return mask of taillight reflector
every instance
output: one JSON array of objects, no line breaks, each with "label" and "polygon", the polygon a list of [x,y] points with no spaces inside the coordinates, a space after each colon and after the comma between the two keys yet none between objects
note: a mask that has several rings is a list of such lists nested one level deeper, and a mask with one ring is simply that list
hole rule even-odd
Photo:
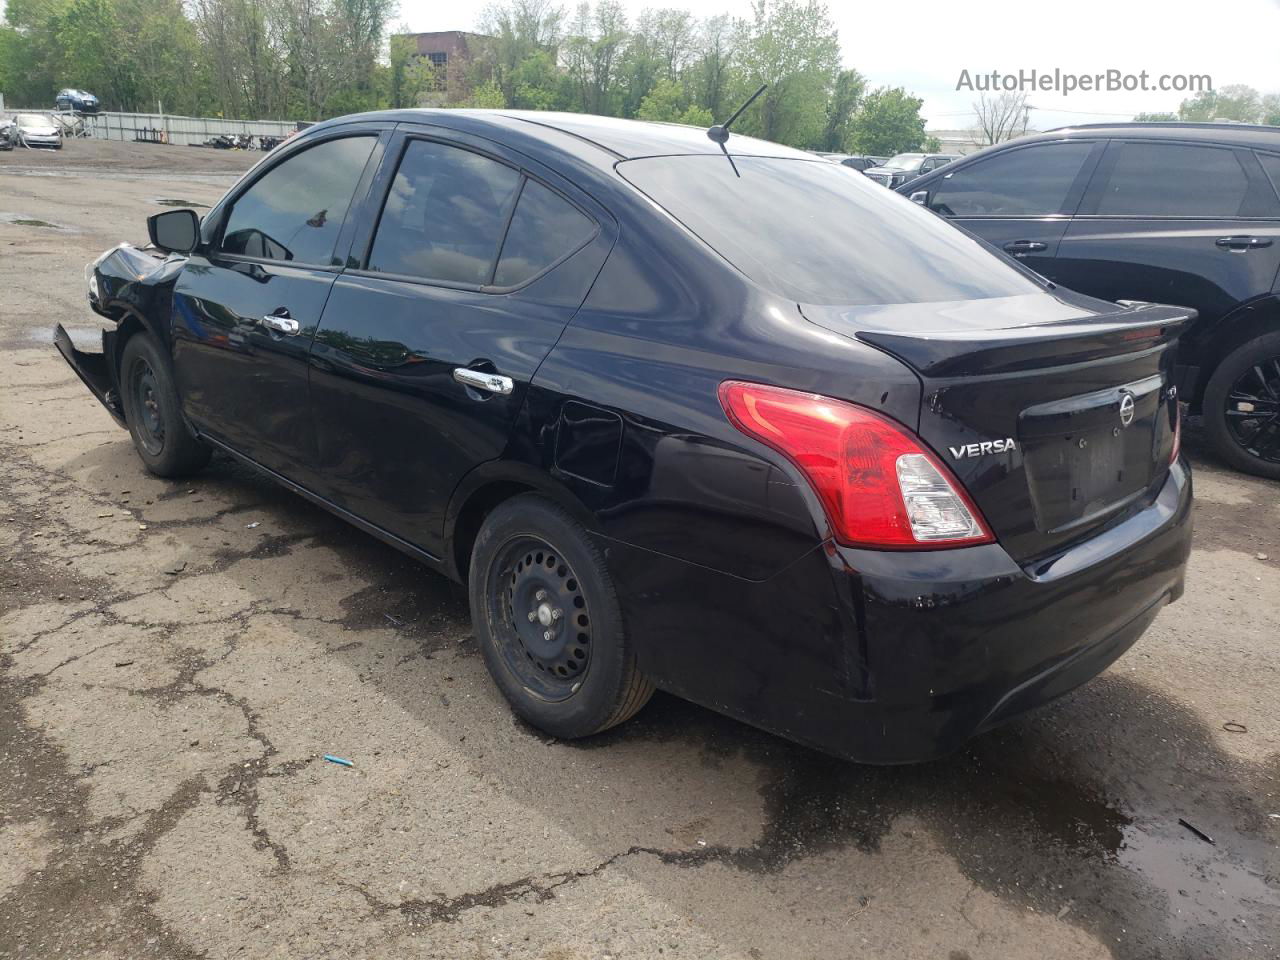
[{"label": "taillight reflector", "polygon": [[720,403],[732,423],[742,432],[786,455],[804,474],[821,501],[836,539],[845,545],[885,549],[923,549],[973,545],[994,541],[977,508],[951,473],[908,428],[876,412],[854,404],[814,394],[739,381],[725,381],[719,388]]}]

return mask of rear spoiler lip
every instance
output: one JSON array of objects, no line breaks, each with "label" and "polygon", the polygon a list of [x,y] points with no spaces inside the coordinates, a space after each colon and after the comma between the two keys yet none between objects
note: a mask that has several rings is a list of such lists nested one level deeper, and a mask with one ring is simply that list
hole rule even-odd
[{"label": "rear spoiler lip", "polygon": [[[922,376],[935,377],[1012,373],[1043,368],[1047,360],[1056,366],[1107,358],[1164,346],[1172,342],[1198,315],[1194,309],[1152,304],[1143,304],[1096,315],[1018,327],[983,330],[941,330],[907,334],[876,330],[858,330],[855,337],[895,356]],[[1151,335],[1132,336],[1149,328]]]},{"label": "rear spoiler lip", "polygon": [[114,372],[108,360],[115,335],[114,331],[103,331],[103,352],[99,354],[89,353],[78,350],[61,324],[57,324],[54,331],[54,344],[63,357],[84,384],[110,414],[120,427],[127,427]]}]

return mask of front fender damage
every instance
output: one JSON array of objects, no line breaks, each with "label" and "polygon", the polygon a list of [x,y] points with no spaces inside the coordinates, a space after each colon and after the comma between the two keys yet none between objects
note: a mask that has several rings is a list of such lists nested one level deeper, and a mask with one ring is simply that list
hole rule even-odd
[{"label": "front fender damage", "polygon": [[[173,287],[186,258],[168,256],[149,250],[140,250],[127,243],[122,243],[100,256],[86,268],[89,302],[93,311],[119,324],[139,323],[167,342],[165,323]],[[54,344],[68,364],[121,427],[126,426],[120,387],[118,366],[119,350],[128,334],[119,328],[102,331],[102,353],[87,352],[77,348],[60,323],[54,331]]]},{"label": "front fender damage", "polygon": [[126,426],[115,364],[109,358],[115,358],[115,341],[118,335],[117,330],[103,330],[103,349],[101,353],[90,353],[77,349],[62,325],[58,323],[54,332],[54,343],[65,360],[86,386],[102,404],[121,427]]}]

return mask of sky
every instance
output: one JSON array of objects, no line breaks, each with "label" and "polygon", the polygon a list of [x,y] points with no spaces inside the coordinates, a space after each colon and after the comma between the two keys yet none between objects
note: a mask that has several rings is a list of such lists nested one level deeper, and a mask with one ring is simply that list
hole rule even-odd
[{"label": "sky", "polygon": [[[827,0],[841,40],[844,66],[857,68],[875,86],[902,86],[925,100],[922,112],[930,129],[965,129],[973,125],[972,105],[979,93],[955,89],[964,69],[973,77],[995,70],[1011,74],[1023,70],[1091,75],[1111,69],[1134,75],[1146,69],[1153,84],[1163,75],[1208,74],[1215,89],[1242,82],[1264,93],[1280,91],[1280,0],[1079,0],[1053,3],[1031,0],[880,0],[854,4]],[[1044,129],[1076,123],[1128,119],[1138,112],[1174,111],[1188,92],[1075,91],[1069,94],[1039,91],[1029,94],[1032,129]],[[489,0],[454,0],[446,6],[430,0],[401,0],[399,19],[414,31],[473,30]],[[724,13],[745,17],[750,11],[749,0],[623,0],[631,17],[647,6],[679,6],[701,17]]]}]

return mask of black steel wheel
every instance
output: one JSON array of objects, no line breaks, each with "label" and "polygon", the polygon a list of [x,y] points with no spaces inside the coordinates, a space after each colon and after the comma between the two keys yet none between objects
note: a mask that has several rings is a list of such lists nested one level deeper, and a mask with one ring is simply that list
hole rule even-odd
[{"label": "black steel wheel", "polygon": [[516,537],[504,546],[497,563],[490,567],[491,582],[485,591],[497,608],[491,614],[509,638],[500,650],[507,668],[520,678],[522,684],[546,701],[557,701],[572,696],[587,674],[591,660],[591,623],[587,599],[575,572],[555,549],[539,537]]},{"label": "black steel wheel", "polygon": [[150,472],[163,477],[177,477],[192,473],[207,465],[211,455],[210,449],[193,434],[183,418],[167,355],[150,333],[135,333],[125,344],[121,359],[119,379],[126,421],[137,452]]},{"label": "black steel wheel", "polygon": [[1224,358],[1215,370],[1206,388],[1202,404],[1206,435],[1218,455],[1237,469],[1280,480],[1280,333],[1270,333],[1246,342]]},{"label": "black steel wheel", "polygon": [[137,423],[137,436],[145,451],[152,456],[159,456],[164,446],[165,426],[161,414],[157,379],[153,369],[145,356],[139,355],[134,357],[125,379],[133,395],[133,407],[138,412]]},{"label": "black steel wheel", "polygon": [[473,630],[491,675],[517,715],[546,732],[563,739],[587,736],[627,720],[646,703],[655,688],[640,670],[626,629],[610,575],[600,553],[582,525],[556,504],[536,494],[522,494],[499,505],[485,518],[472,549],[468,580]]}]

